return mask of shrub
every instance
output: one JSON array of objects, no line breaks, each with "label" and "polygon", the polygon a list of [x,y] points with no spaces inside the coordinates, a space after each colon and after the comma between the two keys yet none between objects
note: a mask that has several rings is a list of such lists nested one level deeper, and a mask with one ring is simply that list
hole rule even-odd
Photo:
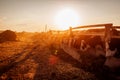
[{"label": "shrub", "polygon": [[3,32],[0,34],[0,43],[7,41],[16,41],[16,37],[17,37],[15,32],[14,32],[10,30],[7,30]]}]

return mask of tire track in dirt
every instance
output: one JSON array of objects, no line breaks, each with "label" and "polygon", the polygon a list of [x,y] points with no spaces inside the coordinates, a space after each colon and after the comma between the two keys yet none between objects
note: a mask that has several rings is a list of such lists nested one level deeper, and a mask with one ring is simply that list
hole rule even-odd
[{"label": "tire track in dirt", "polygon": [[26,60],[30,57],[32,52],[34,52],[34,50],[40,45],[38,44],[34,45],[36,44],[32,45],[27,44],[27,46],[19,53],[7,59],[3,60],[3,63],[9,63],[0,67],[0,76],[4,73],[8,72],[8,71],[17,65],[24,62]]},{"label": "tire track in dirt", "polygon": [[22,51],[16,54],[14,54],[14,55],[7,58],[1,61],[0,62],[1,63],[7,62],[7,60],[10,64],[11,63],[21,56],[23,54],[24,54],[27,49],[29,45],[27,45]]}]

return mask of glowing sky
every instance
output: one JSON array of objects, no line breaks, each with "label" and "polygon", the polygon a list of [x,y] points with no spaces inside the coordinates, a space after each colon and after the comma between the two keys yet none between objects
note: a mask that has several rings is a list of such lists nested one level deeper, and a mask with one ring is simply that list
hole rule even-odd
[{"label": "glowing sky", "polygon": [[81,25],[88,24],[105,23],[112,23],[115,25],[120,25],[120,4],[120,0],[0,0],[0,30],[4,29],[8,29],[20,31],[43,31],[46,24],[48,25],[49,29],[55,29],[56,24],[54,22],[55,15],[61,10],[67,7],[68,8],[74,9],[79,15],[80,17]]}]

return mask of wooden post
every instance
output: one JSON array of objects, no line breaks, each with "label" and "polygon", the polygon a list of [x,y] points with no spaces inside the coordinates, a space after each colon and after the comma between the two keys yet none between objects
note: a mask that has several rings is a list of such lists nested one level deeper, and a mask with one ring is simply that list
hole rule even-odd
[{"label": "wooden post", "polygon": [[108,49],[109,51],[109,43],[111,38],[111,34],[110,29],[112,28],[112,24],[109,24],[105,25],[105,44],[106,56],[106,58],[109,54]]},{"label": "wooden post", "polygon": [[72,27],[70,27],[70,37],[72,37],[73,36],[72,31]]},{"label": "wooden post", "polygon": [[69,44],[68,42],[69,47],[71,47],[73,34],[72,31],[72,27],[70,27],[69,30]]}]

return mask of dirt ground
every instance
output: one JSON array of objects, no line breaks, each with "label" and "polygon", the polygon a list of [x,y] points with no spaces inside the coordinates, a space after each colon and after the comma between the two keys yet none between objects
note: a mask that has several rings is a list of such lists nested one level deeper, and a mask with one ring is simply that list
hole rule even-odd
[{"label": "dirt ground", "polygon": [[[88,67],[93,66],[97,66],[95,65],[91,65],[86,67],[86,65],[80,65],[80,63],[75,60],[70,56],[66,54],[63,50],[59,48],[59,46],[54,45],[47,41],[50,41],[49,38],[43,38],[43,36],[31,36],[33,37],[28,37],[22,41],[10,42],[1,43],[0,46],[0,80],[100,80],[97,75],[93,73],[97,71],[97,70],[93,72],[90,71]],[[86,62],[87,64],[87,61]]]}]

